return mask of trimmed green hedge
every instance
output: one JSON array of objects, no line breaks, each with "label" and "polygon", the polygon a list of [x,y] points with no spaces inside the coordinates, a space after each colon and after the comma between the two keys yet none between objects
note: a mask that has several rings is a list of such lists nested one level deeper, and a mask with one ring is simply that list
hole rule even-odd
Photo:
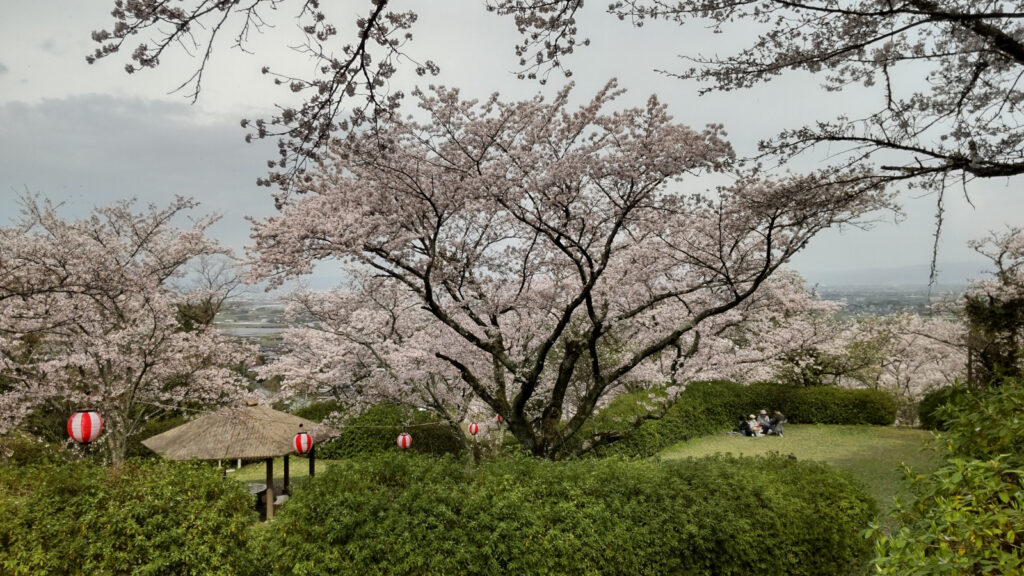
[{"label": "trimmed green hedge", "polygon": [[83,461],[62,465],[0,466],[0,573],[14,575],[45,574],[165,574],[169,575],[250,574],[254,568],[248,548],[250,529],[256,519],[251,497],[240,484],[223,478],[221,472],[204,465],[175,463],[164,461],[131,461],[119,469],[105,469]]},{"label": "trimmed green hedge", "polygon": [[436,455],[451,454],[461,454],[463,447],[460,438],[449,426],[436,420],[431,414],[403,406],[386,404],[372,407],[362,414],[348,421],[337,438],[316,447],[318,458],[335,459],[351,458],[393,451],[398,434],[403,430],[403,426],[414,425],[406,430],[413,436],[412,452]]},{"label": "trimmed green hedge", "polygon": [[341,403],[334,401],[323,401],[321,402],[314,402],[291,411],[294,415],[316,422],[321,422],[333,413],[338,412],[340,413],[345,411],[345,407]]},{"label": "trimmed green hedge", "polygon": [[349,462],[303,484],[262,535],[267,565],[272,574],[386,574],[393,575],[484,574],[575,575],[669,574],[743,576],[752,574],[837,575],[860,573],[870,552],[870,543],[860,535],[874,513],[869,496],[848,477],[819,464],[780,458],[717,458],[663,462],[617,460],[556,462],[528,459],[492,462],[471,469],[453,458],[434,459],[393,453]]},{"label": "trimmed green hedge", "polygon": [[[727,381],[691,382],[662,418],[646,422],[617,442],[596,449],[594,453],[599,456],[620,455],[634,457],[648,457],[678,442],[729,430],[736,426],[739,417],[765,409],[770,412],[779,409],[791,423],[890,425],[894,423],[897,409],[895,399],[885,391],[862,389],[843,389],[831,387],[796,387],[782,384],[762,383],[746,386]],[[665,392],[659,391],[625,394],[617,398],[595,418],[595,426],[598,431],[613,430],[629,421],[640,406],[657,401]]]},{"label": "trimmed green hedge", "polygon": [[[725,431],[735,426],[738,414],[748,414],[754,401],[748,387],[727,381],[692,382],[661,419],[647,421],[617,442],[596,448],[593,453],[598,456],[622,455],[632,457],[645,457],[650,456],[669,446],[679,442]],[[595,426],[598,431],[615,430],[631,420],[639,404],[639,410],[646,410],[645,405],[665,395],[661,390],[620,395],[610,405],[595,417]]]},{"label": "trimmed green hedge", "polygon": [[918,416],[921,427],[927,430],[946,430],[949,425],[949,411],[938,410],[948,405],[954,405],[964,400],[970,392],[965,386],[947,386],[930,391],[920,401],[918,405]]},{"label": "trimmed green hedge", "polygon": [[749,387],[756,403],[753,408],[780,409],[790,423],[858,425],[891,425],[895,422],[897,407],[896,399],[887,392],[871,389],[847,389],[831,387],[795,387],[778,384],[755,384]]}]

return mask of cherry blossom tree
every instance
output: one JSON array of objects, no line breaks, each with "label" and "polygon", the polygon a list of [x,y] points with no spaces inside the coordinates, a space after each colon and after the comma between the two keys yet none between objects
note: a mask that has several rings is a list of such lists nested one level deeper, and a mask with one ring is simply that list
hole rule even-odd
[{"label": "cherry blossom tree", "polygon": [[699,379],[728,379],[743,383],[762,381],[780,381],[803,385],[883,388],[909,401],[919,398],[929,390],[964,380],[967,349],[966,326],[953,309],[931,316],[908,314],[880,317],[843,317],[841,303],[823,300],[805,288],[802,278],[795,271],[781,270],[764,284],[757,294],[735,309],[700,328],[702,346],[675,374],[665,375],[681,382]]},{"label": "cherry blossom tree", "polygon": [[678,384],[694,380],[725,379],[745,383],[775,379],[783,366],[794,358],[836,346],[846,326],[836,317],[840,303],[823,300],[805,287],[804,280],[796,271],[784,268],[779,270],[760,287],[757,293],[729,312],[708,320],[693,333],[688,346],[682,345],[683,355],[661,356],[663,379]]},{"label": "cherry blossom tree", "polygon": [[966,345],[966,326],[959,317],[942,314],[927,316],[907,314],[893,317],[865,326],[862,321],[858,327],[872,334],[882,333],[882,356],[879,374],[875,382],[866,381],[862,384],[891,391],[900,401],[900,406],[905,408],[897,417],[911,424],[916,418],[916,410],[912,409],[926,393],[935,389],[964,382],[967,374],[968,349]]},{"label": "cherry blossom tree", "polygon": [[[1024,57],[1019,21],[1024,10],[1021,2],[990,2],[914,0],[801,1],[759,0],[618,0],[609,4],[608,13],[639,26],[649,19],[708,25],[722,33],[739,24],[750,44],[727,56],[685,54],[692,67],[667,73],[704,82],[707,91],[745,89],[797,69],[823,75],[824,89],[837,92],[855,83],[879,88],[878,111],[860,119],[840,114],[833,121],[787,130],[764,143],[764,152],[790,157],[820,143],[846,144],[855,152],[844,160],[858,163],[882,150],[887,153],[883,172],[889,180],[909,180],[941,190],[950,175],[966,180],[1023,174],[1020,99],[1017,83]],[[286,181],[338,131],[372,118],[394,114],[403,94],[387,91],[388,82],[402,64],[422,75],[437,73],[437,64],[413,57],[408,50],[417,13],[394,9],[392,0],[372,0],[361,9],[332,19],[317,1],[296,3],[292,13],[307,40],[295,48],[320,63],[311,79],[264,67],[264,72],[291,91],[308,95],[300,107],[283,106],[276,116],[253,123],[252,137],[281,136],[281,170],[268,180]],[[230,35],[234,47],[251,50],[250,38],[279,18],[285,2],[261,0],[251,2],[196,0],[171,4],[158,0],[115,1],[112,28],[92,34],[100,45],[89,61],[116,54],[128,41],[140,38],[126,66],[128,73],[157,66],[165,52],[183,48],[200,56],[196,70],[181,86],[194,98],[199,95],[206,66],[219,36]],[[521,77],[546,79],[554,69],[571,74],[567,57],[590,42],[580,35],[577,19],[583,0],[496,0],[485,2],[489,9],[512,19],[524,39],[514,48]],[[353,106],[355,114],[344,114],[346,102]],[[337,24],[338,18],[350,21],[354,26]],[[749,35],[750,24],[760,32]]]},{"label": "cherry blossom tree", "polygon": [[990,260],[994,266],[993,278],[971,282],[962,300],[963,315],[969,328],[968,343],[971,353],[971,383],[997,384],[1000,379],[1020,377],[1024,372],[1024,285],[1024,229],[1010,228],[1002,232],[993,232],[989,236],[969,243],[973,249]]},{"label": "cherry blossom tree", "polygon": [[390,0],[371,0],[363,4],[365,10],[345,11],[354,25],[351,35],[338,32],[347,28],[334,23],[317,0],[298,1],[290,14],[285,13],[288,3],[277,0],[191,0],[171,4],[162,0],[115,0],[111,28],[92,32],[93,40],[101,44],[86,60],[92,63],[120,52],[128,42],[141,41],[132,48],[126,70],[129,74],[157,67],[165,53],[183,50],[199,59],[193,74],[177,88],[194,101],[200,96],[207,64],[214,56],[217,41],[228,35],[232,47],[247,51],[255,49],[251,40],[286,15],[299,25],[304,40],[288,47],[317,63],[311,76],[264,66],[261,71],[277,85],[307,98],[298,106],[282,106],[279,113],[268,119],[243,120],[242,126],[251,129],[246,139],[279,138],[280,161],[262,183],[290,186],[295,175],[303,172],[308,160],[315,160],[334,134],[395,114],[404,93],[388,90],[389,81],[401,65],[411,65],[419,76],[434,75],[440,70],[432,60],[417,60],[406,49],[413,38],[411,30],[418,17],[415,12],[390,10]]},{"label": "cherry blossom tree", "polygon": [[197,259],[225,253],[204,234],[215,218],[200,218],[184,229],[175,226],[197,203],[179,197],[164,209],[153,206],[137,213],[128,200],[94,210],[88,218],[71,222],[61,218],[55,205],[35,197],[24,197],[22,218],[13,226],[0,229],[0,415],[0,434],[13,428],[32,410],[47,404],[66,411],[87,406],[99,410],[105,419],[103,440],[115,465],[123,460],[128,439],[138,432],[145,421],[169,410],[215,404],[243,394],[246,383],[231,367],[247,359],[251,353],[195,317],[184,324],[182,311],[220,301],[218,292],[207,287],[188,292],[171,289],[171,282],[182,277]]},{"label": "cherry blossom tree", "polygon": [[848,221],[887,202],[870,176],[857,172],[769,180],[738,174],[731,185],[711,190],[686,178],[730,169],[734,157],[718,125],[698,131],[674,123],[654,96],[644,108],[604,112],[619,91],[612,82],[583,107],[569,111],[567,88],[549,103],[540,98],[505,104],[496,95],[483,102],[463,101],[456,90],[438,88],[417,96],[428,121],[402,120],[339,140],[309,180],[306,194],[279,194],[280,215],[255,223],[254,273],[275,283],[310,272],[318,260],[337,260],[361,274],[375,274],[417,302],[437,328],[433,357],[447,364],[482,402],[501,415],[526,451],[546,457],[560,457],[602,399],[663,354],[677,353],[703,323],[743,305],[780,266],[823,228]]},{"label": "cherry blossom tree", "polygon": [[344,413],[332,416],[335,424],[343,424],[343,419],[377,404],[399,404],[429,411],[450,427],[468,451],[469,444],[463,427],[470,415],[477,418],[484,408],[452,365],[435,357],[435,351],[466,345],[432,318],[412,295],[392,284],[373,277],[355,278],[345,287],[326,292],[300,291],[289,295],[289,315],[303,321],[301,325],[290,328],[283,333],[282,354],[272,362],[257,369],[261,377],[282,376],[280,399],[331,400],[346,408]]},{"label": "cherry blossom tree", "polygon": [[750,36],[749,45],[730,56],[688,56],[693,66],[678,75],[707,83],[707,90],[736,90],[770,80],[792,69],[824,74],[824,89],[837,92],[855,83],[879,88],[879,111],[861,119],[840,116],[834,121],[788,131],[765,144],[766,151],[793,154],[821,142],[846,143],[859,149],[865,157],[881,150],[899,153],[902,162],[884,166],[893,179],[916,178],[935,184],[952,172],[964,178],[1004,177],[1024,173],[1018,129],[1021,119],[1017,80],[1024,65],[1024,48],[1019,21],[1024,12],[1021,2],[990,2],[911,0],[892,2],[878,0],[785,2],[773,0],[740,0],[721,2],[706,0],[626,0],[613,3],[610,10],[637,23],[650,19],[666,19],[682,24],[695,20],[708,21],[720,32],[735,22],[762,24],[760,35]]}]

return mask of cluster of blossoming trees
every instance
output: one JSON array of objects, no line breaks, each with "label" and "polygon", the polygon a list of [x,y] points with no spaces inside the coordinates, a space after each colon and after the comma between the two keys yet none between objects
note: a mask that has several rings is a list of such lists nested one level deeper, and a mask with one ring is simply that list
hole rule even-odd
[{"label": "cluster of blossoming trees", "polygon": [[[279,215],[254,224],[251,273],[274,284],[310,272],[319,260],[340,261],[351,281],[331,293],[295,293],[292,306],[314,320],[284,335],[289,353],[263,372],[285,376],[284,392],[334,398],[354,406],[392,400],[431,409],[456,428],[472,413],[498,413],[526,451],[558,458],[620,436],[586,435],[584,425],[615,393],[668,383],[673,391],[694,378],[721,377],[748,380],[780,376],[803,384],[880,385],[909,394],[959,377],[1020,371],[1021,232],[1014,229],[977,246],[996,264],[996,280],[973,285],[961,306],[969,323],[911,316],[844,322],[780,267],[821,231],[892,203],[886,184],[912,180],[942,191],[952,173],[967,179],[1022,174],[1018,79],[1024,58],[1017,4],[907,2],[619,1],[608,8],[622,19],[708,20],[718,28],[740,18],[767,26],[755,45],[727,58],[693,58],[697,66],[681,74],[722,90],[750,87],[789,69],[828,70],[827,87],[838,90],[853,82],[885,85],[884,109],[859,121],[846,118],[782,132],[761,150],[782,161],[822,142],[853,146],[838,162],[808,174],[771,176],[738,163],[718,124],[697,130],[674,123],[655,97],[642,109],[608,110],[619,91],[613,81],[579,109],[570,109],[568,86],[550,100],[468,102],[450,88],[415,93],[424,121],[399,118],[402,93],[387,88],[402,61],[411,59],[418,74],[437,73],[435,62],[412,60],[406,50],[417,13],[391,11],[394,0],[372,0],[354,42],[332,50],[338,30],[313,0],[298,6],[305,52],[319,63],[311,79],[263,68],[277,83],[308,96],[304,103],[250,124],[253,138],[280,136],[281,160],[265,183],[277,182]],[[205,236],[210,219],[175,228],[189,201],[136,213],[129,202],[98,209],[87,219],[67,223],[45,202],[26,197],[23,219],[0,234],[0,435],[45,404],[100,407],[110,423],[107,440],[115,461],[146,419],[168,409],[217,403],[243,391],[240,376],[229,368],[248,354],[209,327],[226,287],[215,280],[201,291],[173,287],[195,261],[224,252]],[[197,97],[216,36],[233,24],[241,47],[281,2],[117,0],[112,29],[93,33],[101,46],[89,60],[110,56],[140,34],[127,71],[156,67],[165,51],[193,42],[202,58],[189,84]],[[579,40],[576,19],[583,0],[500,0],[488,6],[513,19],[524,39],[516,48],[523,77],[544,77],[587,40]],[[878,149],[907,156],[899,164],[874,170],[867,161]],[[896,73],[924,74],[931,91],[892,81]],[[706,174],[729,183],[710,189]]]},{"label": "cluster of blossoming trees", "polygon": [[[286,354],[260,372],[284,377],[283,394],[338,400],[353,410],[380,402],[398,402],[431,410],[458,431],[467,419],[500,414],[520,443],[537,456],[562,457],[621,437],[622,430],[588,434],[583,424],[620,392],[669,384],[670,397],[693,379],[726,378],[742,381],[781,378],[798,383],[884,387],[909,397],[964,376],[968,343],[982,336],[951,317],[839,320],[836,305],[816,299],[797,274],[779,268],[824,227],[853,220],[889,201],[869,174],[848,170],[843,185],[814,177],[762,178],[739,171],[717,125],[699,131],[674,123],[654,97],[645,108],[606,111],[619,91],[610,83],[587,104],[570,110],[567,88],[553,101],[463,101],[457,91],[438,89],[418,96],[428,121],[400,121],[335,142],[301,194],[279,195],[280,215],[255,223],[252,274],[276,283],[308,272],[319,259],[340,260],[351,280],[326,293],[294,292],[292,309],[311,321],[285,332]],[[174,286],[196,263],[225,252],[207,237],[208,217],[181,229],[174,225],[195,203],[178,198],[169,206],[135,213],[129,201],[98,209],[87,219],[67,222],[50,203],[27,196],[21,221],[0,231],[0,392],[2,433],[40,406],[98,407],[109,421],[106,441],[116,462],[146,420],[168,409],[209,406],[241,395],[245,383],[234,366],[246,361],[248,352],[209,326],[229,287],[205,268],[205,285],[187,291]],[[1019,299],[1023,234],[1012,229],[975,246],[998,267],[995,280],[973,284],[960,307]],[[1019,328],[988,343],[1019,365]],[[709,189],[697,177],[706,172],[730,172],[732,185]]]},{"label": "cluster of blossoming trees", "polygon": [[[699,131],[674,123],[653,96],[644,108],[607,111],[619,91],[612,82],[579,109],[570,109],[567,88],[552,101],[462,101],[457,91],[438,89],[418,96],[427,121],[398,121],[336,141],[309,179],[306,193],[279,196],[280,215],[254,223],[251,274],[277,284],[308,272],[319,259],[341,261],[351,280],[332,292],[292,294],[292,309],[311,321],[285,332],[286,354],[260,372],[284,377],[283,394],[336,399],[354,410],[380,402],[398,402],[431,410],[458,431],[467,419],[498,414],[526,450],[543,457],[562,457],[621,437],[622,431],[587,433],[584,423],[620,392],[669,384],[670,397],[692,379],[725,377],[745,382],[780,377],[799,383],[886,387],[909,397],[963,376],[969,331],[951,318],[896,317],[843,322],[836,315],[836,305],[817,299],[783,264],[819,231],[885,205],[890,200],[869,174],[849,169],[843,177],[793,176],[777,180],[739,171],[717,125]],[[205,288],[187,291],[172,286],[196,262],[224,251],[205,236],[210,218],[180,229],[173,224],[195,203],[179,199],[166,208],[135,212],[128,201],[97,210],[88,219],[66,222],[49,203],[28,197],[18,225],[0,230],[0,353],[3,431],[46,403],[100,408],[110,423],[107,440],[116,461],[145,420],[167,409],[215,404],[241,394],[245,382],[231,367],[245,361],[248,353],[209,326],[227,288],[208,273]],[[966,301],[1020,294],[1021,232],[1013,230],[976,246],[1000,268],[995,281],[973,285]],[[728,173],[732,184],[710,189],[698,176],[711,172]]]},{"label": "cluster of blossoming trees", "polygon": [[[247,384],[233,367],[247,360],[252,352],[212,328],[209,321],[232,284],[219,275],[203,274],[217,268],[202,264],[226,253],[205,235],[213,218],[198,219],[182,229],[175,226],[196,203],[178,198],[165,207],[135,211],[132,201],[95,209],[89,217],[71,222],[61,218],[56,207],[36,197],[24,197],[22,218],[11,227],[0,228],[0,435],[8,431],[33,411],[50,409],[66,419],[77,408],[98,409],[106,421],[103,439],[115,464],[124,458],[127,440],[138,432],[147,420],[170,410],[206,406],[241,396]],[[193,289],[186,291],[173,285],[192,270],[207,282],[191,282]]]},{"label": "cluster of blossoming trees", "polygon": [[[699,132],[674,123],[653,96],[645,108],[605,111],[618,92],[613,82],[577,110],[568,107],[568,88],[549,103],[539,98],[517,103],[463,101],[457,91],[441,89],[417,95],[428,122],[398,121],[342,139],[330,148],[301,195],[279,195],[281,215],[257,223],[254,234],[255,272],[274,281],[308,272],[321,258],[341,261],[354,278],[350,290],[295,299],[317,319],[317,331],[298,330],[287,335],[295,354],[280,365],[312,386],[338,390],[339,374],[348,374],[353,399],[367,398],[366,390],[397,387],[384,395],[417,394],[452,422],[461,418],[472,400],[501,415],[524,449],[549,458],[605,440],[576,437],[597,408],[619,389],[660,384],[701,363],[693,359],[727,334],[746,314],[763,315],[767,325],[788,306],[783,279],[777,290],[755,297],[777,269],[819,231],[882,206],[888,199],[869,175],[851,169],[841,181],[804,176],[773,180],[740,174],[730,186],[709,190],[695,177],[702,172],[734,170],[732,152],[716,125]],[[749,326],[750,331],[768,332],[767,326]]]}]

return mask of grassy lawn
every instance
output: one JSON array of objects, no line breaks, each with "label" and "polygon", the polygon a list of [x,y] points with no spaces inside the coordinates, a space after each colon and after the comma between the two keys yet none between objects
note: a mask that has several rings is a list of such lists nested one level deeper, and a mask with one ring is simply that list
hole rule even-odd
[{"label": "grassy lawn", "polygon": [[[238,481],[248,483],[252,482],[264,484],[266,476],[266,465],[264,461],[246,465],[235,471],[226,475]],[[291,457],[289,461],[289,476],[291,484],[299,484],[308,478],[308,462],[305,458]],[[275,484],[282,485],[284,476],[283,457],[274,459],[273,468]],[[322,460],[318,458],[315,463],[317,475],[325,471],[338,461]]]},{"label": "grassy lawn", "polygon": [[915,429],[869,426],[786,425],[784,437],[750,438],[732,434],[721,434],[701,438],[669,447],[660,454],[667,459],[708,456],[717,453],[730,453],[734,455],[760,455],[776,452],[786,455],[791,454],[800,459],[821,461],[846,471],[866,486],[876,499],[883,514],[891,505],[895,496],[909,491],[909,485],[899,465],[902,461],[917,472],[930,472],[941,462],[935,451],[920,449],[932,438],[929,432]]}]

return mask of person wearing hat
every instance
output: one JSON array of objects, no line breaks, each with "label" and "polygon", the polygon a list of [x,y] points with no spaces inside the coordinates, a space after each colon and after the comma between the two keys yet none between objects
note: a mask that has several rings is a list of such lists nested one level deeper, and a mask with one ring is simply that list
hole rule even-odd
[{"label": "person wearing hat", "polygon": [[762,409],[756,419],[757,423],[761,427],[761,431],[765,434],[767,434],[771,432],[772,427],[770,419],[768,415],[767,410]]},{"label": "person wearing hat", "polygon": [[747,422],[748,426],[751,431],[751,436],[759,437],[763,435],[763,431],[754,414],[750,414]]}]

